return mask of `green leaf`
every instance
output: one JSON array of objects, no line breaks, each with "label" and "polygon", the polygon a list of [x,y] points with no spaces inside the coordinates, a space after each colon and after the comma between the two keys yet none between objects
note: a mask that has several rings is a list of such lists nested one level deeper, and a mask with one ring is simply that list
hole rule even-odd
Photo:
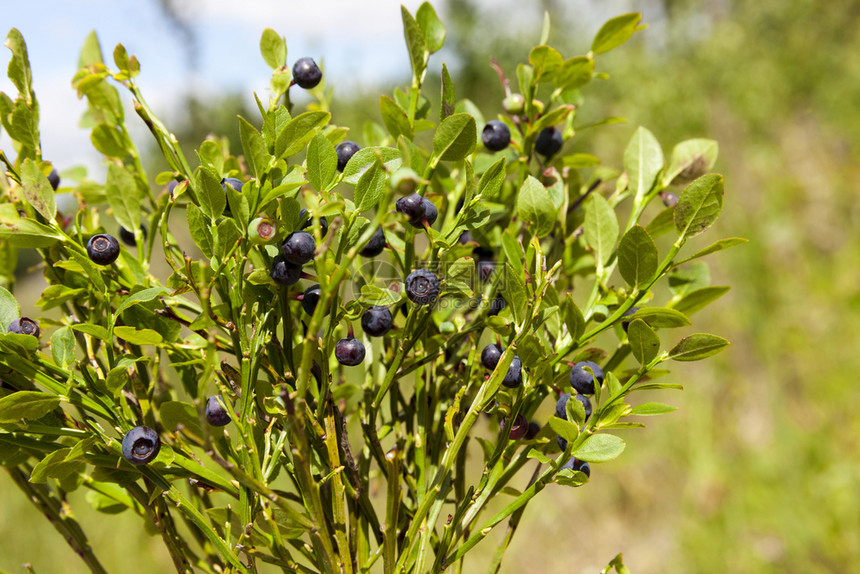
[{"label": "green leaf", "polygon": [[524,257],[522,244],[515,238],[510,230],[506,229],[501,236],[502,248],[504,252],[506,261],[512,268],[515,273],[524,276],[525,272],[523,257]]},{"label": "green leaf", "polygon": [[390,147],[368,147],[360,150],[354,154],[345,167],[343,173],[343,181],[355,185],[358,181],[362,174],[379,160],[382,162],[388,172],[392,173],[401,167],[401,154],[398,149]]},{"label": "green leaf", "polygon": [[581,446],[572,453],[578,459],[588,462],[606,462],[615,459],[624,451],[626,444],[621,438],[613,435],[600,433],[602,434],[595,434],[586,439]]},{"label": "green leaf", "polygon": [[130,379],[127,367],[115,367],[108,372],[105,382],[107,389],[115,396],[129,383]]},{"label": "green leaf", "polygon": [[141,223],[141,202],[133,176],[121,166],[111,163],[108,166],[108,172],[106,182],[106,195],[114,216],[118,223],[127,230],[134,230],[139,228]]},{"label": "green leaf", "polygon": [[586,55],[565,60],[562,71],[555,78],[555,87],[563,92],[569,90],[581,88],[590,82],[594,73],[594,60]]},{"label": "green leaf", "polygon": [[111,342],[110,334],[104,327],[87,323],[82,323],[70,326],[73,330],[91,335],[103,341]]},{"label": "green leaf", "polygon": [[541,117],[538,121],[534,123],[531,129],[531,133],[539,133],[544,129],[566,121],[569,115],[574,112],[575,107],[570,105],[562,105],[543,115]]},{"label": "green leaf", "polygon": [[538,460],[542,464],[551,464],[551,459],[536,449],[529,449],[526,455],[526,458]]},{"label": "green leaf", "polygon": [[446,29],[443,23],[439,19],[430,3],[424,1],[416,12],[416,19],[425,40],[427,49],[431,54],[436,52],[443,47],[446,37]]},{"label": "green leaf", "polygon": [[694,290],[688,293],[681,299],[672,305],[672,307],[688,316],[703,308],[725,294],[730,290],[730,286],[714,286],[710,287],[706,287]]},{"label": "green leaf", "polygon": [[310,111],[301,114],[290,120],[278,134],[275,144],[275,156],[279,159],[289,157],[301,151],[310,140],[316,135],[317,131],[328,123],[331,117],[330,112],[318,111]]},{"label": "green leaf", "polygon": [[676,145],[673,149],[669,165],[663,177],[664,188],[673,183],[686,183],[692,181],[711,170],[715,163],[718,155],[719,149],[717,141],[707,139],[690,139]]},{"label": "green leaf", "polygon": [[645,228],[651,237],[654,238],[658,237],[675,229],[674,220],[674,207],[668,207],[659,212],[654,218]]},{"label": "green leaf", "polygon": [[639,225],[635,225],[621,238],[618,248],[618,265],[620,273],[627,283],[636,288],[646,287],[656,274],[658,266],[658,254],[656,246],[646,230]]},{"label": "green leaf", "polygon": [[603,25],[592,42],[591,51],[597,54],[604,53],[609,51],[624,44],[636,31],[642,15],[639,13],[629,13],[611,19]]},{"label": "green leaf", "polygon": [[58,241],[63,239],[63,236],[57,231],[30,218],[10,219],[0,219],[0,239],[5,239],[11,244],[18,247],[35,248],[44,248],[49,247]]},{"label": "green leaf", "polygon": [[10,323],[21,316],[19,306],[17,300],[12,293],[0,285],[0,326],[2,326],[2,331],[7,333]]},{"label": "green leaf", "polygon": [[406,8],[407,7],[401,5],[401,13],[404,31],[404,35],[413,71],[413,77],[417,79],[421,78],[425,67],[425,54],[427,47],[423,34],[419,25]]},{"label": "green leaf", "polygon": [[734,246],[747,243],[749,239],[735,237],[722,239],[703,249],[697,252],[693,255],[682,260],[675,262],[674,265],[677,266],[695,259],[697,259],[713,253],[728,249]]},{"label": "green leaf", "polygon": [[201,211],[212,222],[223,214],[226,204],[226,195],[224,189],[221,184],[221,178],[213,167],[201,166],[195,171],[195,183],[194,187]]},{"label": "green leaf", "polygon": [[[84,497],[87,501],[95,510],[104,514],[113,515],[118,514],[128,509],[130,505],[134,505],[129,496],[127,505],[126,504],[95,490],[89,490]],[[103,489],[108,485],[104,483],[99,487]],[[119,492],[124,492],[120,490]]]},{"label": "green leaf", "polygon": [[84,462],[75,460],[69,461],[65,459],[71,450],[70,448],[62,448],[50,453],[37,464],[34,467],[29,478],[29,482],[38,484],[47,482],[48,478],[62,479],[74,472],[83,470],[85,466]]},{"label": "green leaf", "polygon": [[529,222],[531,231],[538,237],[543,237],[550,233],[554,227],[556,216],[556,211],[549,194],[543,184],[532,176],[528,177],[521,187],[517,196],[517,214],[522,219]]},{"label": "green leaf", "polygon": [[26,44],[22,35],[16,28],[11,28],[4,43],[5,46],[13,53],[7,69],[7,74],[9,78],[26,101],[31,105],[32,77]]},{"label": "green leaf", "polygon": [[172,432],[182,430],[196,437],[203,437],[198,411],[189,403],[178,401],[166,401],[160,405],[159,412],[163,424],[166,429]]},{"label": "green leaf", "polygon": [[444,279],[447,283],[456,281],[468,284],[474,284],[475,278],[475,261],[470,257],[461,257],[453,262],[444,269]]},{"label": "green leaf", "polygon": [[650,131],[640,126],[634,134],[624,153],[624,167],[628,174],[630,191],[638,198],[644,197],[652,187],[660,171],[663,167],[664,159],[659,143]]},{"label": "green leaf", "polygon": [[635,319],[628,325],[628,338],[632,353],[638,362],[643,365],[648,365],[657,355],[660,348],[660,341],[656,332],[646,323],[641,319]]},{"label": "green leaf", "polygon": [[561,301],[562,315],[566,326],[571,337],[575,342],[584,332],[585,328],[585,320],[582,312],[570,296]]},{"label": "green leaf", "polygon": [[569,421],[555,416],[550,416],[548,422],[550,427],[560,436],[568,442],[572,442],[576,440],[579,435],[579,430],[576,425]]},{"label": "green leaf", "polygon": [[688,238],[699,234],[706,230],[717,218],[722,210],[723,194],[723,179],[721,175],[715,174],[707,174],[694,181],[684,189],[674,210],[674,220],[676,228],[680,233],[682,237]]},{"label": "green leaf", "polygon": [[506,264],[506,272],[504,276],[505,284],[500,286],[500,291],[505,294],[505,298],[511,310],[514,320],[518,324],[522,324],[525,317],[525,311],[528,301],[528,297],[523,276],[514,271],[512,267]]},{"label": "green leaf", "polygon": [[60,404],[60,397],[41,392],[31,391],[18,391],[0,399],[0,423],[8,423],[15,422],[21,419],[30,420],[38,419],[55,409]]},{"label": "green leaf", "polygon": [[261,134],[246,120],[240,116],[239,119],[240,137],[246,161],[251,172],[259,180],[267,168],[271,158],[268,154],[265,143]]},{"label": "green leaf", "polygon": [[41,168],[32,160],[27,157],[22,164],[20,173],[24,199],[40,214],[49,221],[53,220],[56,214],[56,207],[54,191],[50,183]]},{"label": "green leaf", "polygon": [[390,306],[395,304],[402,299],[402,294],[394,292],[388,289],[384,289],[373,285],[363,285],[361,288],[361,303],[374,306]]},{"label": "green leaf", "polygon": [[306,162],[308,180],[314,189],[319,192],[328,191],[330,185],[334,180],[336,176],[337,162],[337,155],[334,146],[322,133],[318,133],[309,144],[307,153]]},{"label": "green leaf", "polygon": [[696,361],[709,357],[718,353],[729,345],[729,341],[720,337],[709,334],[694,334],[682,339],[669,353],[669,358],[678,361]]},{"label": "green leaf", "polygon": [[674,297],[681,297],[697,289],[709,286],[711,281],[709,268],[706,263],[699,261],[693,261],[682,267],[676,267],[668,274],[668,285]]},{"label": "green leaf", "polygon": [[207,219],[199,207],[193,204],[188,204],[186,211],[188,225],[188,229],[194,242],[200,249],[204,255],[211,258],[213,253],[213,242],[211,232],[211,221]]},{"label": "green leaf", "polygon": [[150,301],[160,296],[169,294],[169,290],[163,287],[152,287],[138,292],[126,298],[117,309],[115,315],[119,315],[124,311],[132,306]]},{"label": "green leaf", "polygon": [[506,158],[502,157],[485,170],[480,179],[477,189],[477,195],[486,200],[494,198],[500,191],[506,176]]},{"label": "green leaf", "polygon": [[457,113],[446,118],[441,122],[435,133],[433,142],[434,156],[445,161],[457,161],[465,158],[473,152],[477,141],[477,130],[475,120],[471,115],[464,113]]},{"label": "green leaf", "polygon": [[92,30],[87,36],[81,50],[79,57],[78,67],[83,68],[88,67],[95,63],[99,63],[103,62],[103,57],[95,30]]},{"label": "green leaf", "polygon": [[143,329],[139,330],[128,326],[119,326],[114,329],[114,335],[127,341],[126,342],[137,345],[154,345],[159,343],[163,340],[161,335],[158,332],[151,329]]},{"label": "green leaf", "polygon": [[552,81],[564,67],[564,60],[561,54],[554,48],[544,45],[533,47],[529,54],[529,63],[535,71],[535,76],[539,82],[543,82]]},{"label": "green leaf", "polygon": [[612,253],[619,234],[619,227],[615,212],[604,197],[599,194],[592,194],[585,204],[584,236],[586,243],[593,251],[598,267],[602,268],[607,262]]},{"label": "green leaf", "polygon": [[687,326],[691,325],[688,317],[675,309],[655,307],[645,307],[640,309],[627,319],[632,322],[635,319],[642,319],[652,327],[657,328],[674,328]]},{"label": "green leaf", "polygon": [[96,126],[92,131],[90,137],[92,144],[98,151],[107,156],[113,158],[123,159],[129,154],[129,150],[127,146],[127,141],[122,133],[116,127],[103,123]]},{"label": "green leaf", "polygon": [[452,80],[448,71],[447,67],[443,62],[442,71],[441,88],[442,96],[441,94],[440,117],[440,123],[446,118],[455,113],[456,99]]},{"label": "green leaf", "polygon": [[262,56],[265,61],[273,70],[285,65],[287,54],[287,46],[285,38],[272,29],[266,28],[263,32],[260,41],[260,49]]},{"label": "green leaf", "polygon": [[355,189],[354,200],[357,211],[365,211],[374,207],[378,203],[387,184],[387,176],[384,170],[380,164],[377,162],[363,173],[359,179]]},{"label": "green leaf", "polygon": [[63,369],[67,369],[74,364],[75,358],[75,339],[74,334],[71,328],[66,326],[58,329],[54,332],[51,338],[51,350],[53,359],[56,364]]},{"label": "green leaf", "polygon": [[380,96],[380,109],[385,126],[394,139],[398,138],[401,134],[410,140],[414,138],[414,132],[412,126],[406,113],[395,101],[386,95]]},{"label": "green leaf", "polygon": [[644,403],[634,407],[629,411],[628,416],[651,416],[669,413],[677,410],[677,407],[657,402],[650,402],[648,403]]}]

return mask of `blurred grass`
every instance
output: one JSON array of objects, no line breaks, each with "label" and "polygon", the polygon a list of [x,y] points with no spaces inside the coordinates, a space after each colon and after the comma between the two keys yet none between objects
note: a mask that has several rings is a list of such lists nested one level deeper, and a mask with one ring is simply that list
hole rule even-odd
[{"label": "blurred grass", "polygon": [[[721,151],[716,170],[726,175],[725,211],[706,239],[742,235],[751,243],[709,258],[714,284],[731,284],[734,290],[694,318],[695,330],[721,334],[734,343],[726,352],[704,363],[674,365],[671,380],[685,385],[685,393],[652,393],[648,398],[678,405],[679,412],[646,421],[649,429],[622,433],[629,447],[617,462],[592,466],[592,482],[581,489],[550,486],[527,508],[501,572],[596,573],[619,551],[635,574],[671,572],[724,573],[815,573],[851,571],[860,556],[860,495],[856,486],[860,470],[860,423],[855,410],[860,398],[860,296],[860,204],[857,200],[860,84],[859,11],[855,2],[840,0],[823,5],[812,0],[763,0],[753,3],[666,1],[644,18],[652,27],[600,63],[613,77],[593,86],[584,115],[625,115],[631,122],[582,137],[606,162],[617,164],[629,136],[640,123],[652,130],[668,153],[674,143],[692,136],[718,139]],[[7,475],[1,474],[0,568],[18,573],[20,562],[31,561],[37,572],[83,572],[82,564],[41,515],[17,493]],[[156,572],[171,569],[160,541],[145,535],[134,517],[96,515],[78,492],[69,501],[109,572]],[[467,571],[473,571],[492,554],[503,533],[501,526],[467,558]],[[481,106],[492,96],[492,75],[475,67],[458,86],[490,86],[476,101]],[[493,46],[512,41],[504,36],[480,49],[461,34],[458,48],[470,60],[488,58]],[[662,331],[667,347],[680,334]],[[453,22],[450,30],[466,30],[469,22]],[[568,38],[581,52],[587,42]]]}]

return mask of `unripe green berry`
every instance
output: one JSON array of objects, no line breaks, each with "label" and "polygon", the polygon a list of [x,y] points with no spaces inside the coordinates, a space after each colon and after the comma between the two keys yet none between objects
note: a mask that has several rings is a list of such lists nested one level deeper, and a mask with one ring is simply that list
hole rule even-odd
[{"label": "unripe green berry", "polygon": [[508,114],[515,115],[522,115],[525,109],[525,99],[523,95],[519,93],[512,93],[503,100],[502,105],[504,109]]},{"label": "unripe green berry", "polygon": [[400,195],[409,195],[415,192],[418,187],[419,181],[419,176],[415,171],[409,168],[400,168],[391,175],[390,184],[393,190]]},{"label": "unripe green berry", "polygon": [[271,242],[277,236],[277,225],[270,219],[263,217],[258,217],[251,221],[248,228],[248,237],[252,244],[263,244]]}]

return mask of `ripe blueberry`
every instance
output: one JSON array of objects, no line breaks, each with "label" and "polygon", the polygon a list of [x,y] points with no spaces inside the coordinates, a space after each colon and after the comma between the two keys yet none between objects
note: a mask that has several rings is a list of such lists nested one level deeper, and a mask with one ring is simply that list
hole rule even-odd
[{"label": "ripe blueberry", "polygon": [[584,473],[586,476],[590,477],[590,466],[588,462],[582,461],[572,456],[560,469],[568,469]]},{"label": "ripe blueberry", "polygon": [[[529,428],[529,424],[526,418],[522,414],[518,414],[515,418],[510,430],[509,437],[510,440],[519,440],[523,438],[527,435]],[[503,419],[500,423],[501,430],[504,431],[505,425],[505,420]]]},{"label": "ripe blueberry", "polygon": [[34,336],[38,338],[40,334],[40,330],[38,322],[26,317],[22,317],[12,321],[9,326],[9,332],[12,333]]},{"label": "ripe blueberry", "polygon": [[316,243],[314,237],[306,231],[298,231],[289,235],[282,244],[281,253],[286,260],[297,265],[302,265],[310,262],[313,258],[316,247]]},{"label": "ripe blueberry", "polygon": [[439,281],[435,274],[427,270],[419,269],[409,274],[406,279],[405,286],[407,297],[413,302],[419,305],[430,305],[437,299],[439,292]]},{"label": "ripe blueberry", "polygon": [[[121,241],[127,245],[132,246],[136,246],[136,241],[134,233],[124,227],[120,226],[118,235]],[[142,237],[145,241],[147,234],[146,228],[142,224],[140,227],[142,233]]]},{"label": "ripe blueberry", "polygon": [[231,177],[229,178],[223,178],[221,181],[222,189],[223,187],[226,193],[226,186],[229,185],[237,192],[241,192],[244,184],[240,179]]},{"label": "ripe blueberry", "polygon": [[374,234],[360,251],[360,255],[364,257],[374,257],[382,253],[387,243],[382,227],[380,226]]},{"label": "ripe blueberry", "polygon": [[145,426],[139,426],[132,429],[126,433],[122,441],[122,453],[124,458],[130,463],[137,466],[147,464],[156,458],[160,449],[161,443],[159,436],[153,429]]},{"label": "ripe blueberry", "polygon": [[531,440],[535,438],[539,433],[541,429],[540,425],[536,421],[531,421],[528,425],[528,429],[525,437],[527,440]]},{"label": "ripe blueberry", "polygon": [[481,357],[482,365],[489,370],[494,370],[498,363],[502,354],[502,350],[500,346],[496,344],[489,344],[482,350]]},{"label": "ripe blueberry", "polygon": [[[302,209],[299,215],[300,221],[304,223],[302,223],[300,229],[305,230],[313,225],[312,217],[308,215],[308,209]],[[320,229],[321,237],[325,237],[327,233],[328,229],[328,223],[326,218],[323,215],[319,220]],[[307,220],[304,219],[307,217]]]},{"label": "ripe blueberry", "polygon": [[476,265],[476,268],[479,279],[484,282],[488,280],[492,274],[495,269],[495,262],[491,260],[479,260]]},{"label": "ripe blueberry", "polygon": [[337,170],[342,172],[349,161],[361,148],[358,144],[352,141],[345,141],[338,144],[335,148],[337,159]]},{"label": "ripe blueberry", "polygon": [[285,260],[281,254],[274,258],[271,271],[271,278],[277,283],[284,286],[289,286],[298,282],[301,277],[302,270],[301,265],[297,265]]},{"label": "ripe blueberry", "polygon": [[677,204],[679,200],[678,196],[674,193],[670,192],[661,192],[660,195],[663,203],[665,207],[673,207]]},{"label": "ripe blueberry", "polygon": [[[602,384],[604,378],[604,374],[600,366],[591,361],[581,361],[572,368],[570,375],[570,385],[580,394],[594,394],[595,390],[594,381],[596,379],[598,385]],[[589,367],[595,376],[583,369]]]},{"label": "ripe blueberry", "polygon": [[373,337],[380,337],[386,334],[392,328],[393,320],[392,314],[387,306],[373,306],[366,310],[362,316],[361,325],[365,333]]},{"label": "ripe blueberry", "polygon": [[427,221],[428,225],[432,225],[438,217],[438,211],[433,203],[417,194],[413,194],[397,200],[396,205],[396,210],[409,218],[409,223],[416,228],[420,228],[424,227],[423,220]]},{"label": "ripe blueberry", "polygon": [[[631,316],[641,308],[638,307],[632,307],[626,311],[622,316],[623,317]],[[624,331],[627,332],[631,321],[622,321],[621,325]]]},{"label": "ripe blueberry", "polygon": [[320,284],[314,284],[307,288],[303,293],[301,303],[304,310],[307,314],[312,316],[318,304],[321,294]]},{"label": "ripe blueberry", "polygon": [[491,151],[499,151],[504,149],[509,145],[511,137],[510,131],[507,125],[501,121],[497,120],[491,120],[485,126],[482,131],[482,141],[485,147]]},{"label": "ripe blueberry", "polygon": [[[424,211],[424,218],[431,227],[436,220],[438,216],[438,211],[435,205],[431,201],[426,198],[423,198],[422,203]],[[423,222],[419,222],[417,226],[411,222],[414,227],[423,227]]]},{"label": "ripe blueberry", "polygon": [[536,139],[534,148],[536,152],[548,158],[556,154],[562,148],[563,141],[561,132],[552,127],[549,127],[542,130]]},{"label": "ripe blueberry", "polygon": [[213,426],[219,427],[224,426],[230,423],[231,419],[227,410],[219,404],[219,398],[226,406],[230,407],[230,403],[224,399],[222,395],[213,395],[208,398],[205,409],[205,415],[208,423]]},{"label": "ripe blueberry", "polygon": [[335,357],[340,364],[347,366],[356,366],[362,363],[366,354],[364,345],[361,341],[351,336],[348,336],[339,340],[335,348]]},{"label": "ripe blueberry", "polygon": [[99,265],[110,265],[118,258],[120,251],[119,243],[113,236],[106,234],[99,234],[91,237],[87,245],[87,252],[90,260]]},{"label": "ripe blueberry", "polygon": [[512,361],[507,373],[506,374],[502,383],[505,386],[509,388],[516,388],[522,384],[522,363],[518,356],[515,356]]},{"label": "ripe blueberry", "polygon": [[462,245],[468,245],[469,243],[476,242],[470,231],[466,230],[467,231],[462,232],[457,242]]},{"label": "ripe blueberry", "polygon": [[[571,395],[568,393],[564,393],[559,399],[556,406],[555,416],[567,420],[566,407],[568,401]],[[592,405],[588,398],[578,393],[575,398],[582,403],[585,411],[585,422],[589,419],[592,413]]]},{"label": "ripe blueberry", "polygon": [[47,178],[54,191],[58,189],[60,182],[60,178],[56,168],[51,167],[53,168]]},{"label": "ripe blueberry", "polygon": [[308,57],[303,57],[296,61],[292,69],[292,73],[295,83],[304,89],[310,89],[318,85],[322,77],[322,72],[312,58]]},{"label": "ripe blueberry", "polygon": [[501,294],[497,294],[495,298],[490,305],[488,312],[488,316],[494,316],[499,314],[506,306],[506,302]]}]

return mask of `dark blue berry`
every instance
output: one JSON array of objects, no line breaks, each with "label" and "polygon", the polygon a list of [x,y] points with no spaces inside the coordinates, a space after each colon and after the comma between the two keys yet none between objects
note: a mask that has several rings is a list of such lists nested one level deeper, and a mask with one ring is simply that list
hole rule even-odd
[{"label": "dark blue berry", "polygon": [[286,260],[297,265],[304,265],[312,260],[316,249],[316,243],[314,238],[310,233],[303,231],[298,231],[289,235],[282,244],[281,253]]},{"label": "dark blue berry", "polygon": [[110,235],[106,234],[99,234],[91,237],[87,245],[87,252],[90,260],[99,265],[109,265],[115,261],[118,257],[120,252],[120,247],[117,239]]},{"label": "dark blue berry", "polygon": [[419,305],[430,305],[437,299],[439,292],[439,281],[435,274],[427,270],[419,269],[409,274],[406,279],[405,286],[407,297],[413,302]]},{"label": "dark blue berry", "polygon": [[132,429],[126,433],[122,441],[122,453],[124,458],[130,463],[134,465],[143,465],[148,463],[155,459],[160,449],[161,443],[159,436],[153,429],[145,426],[139,426]]},{"label": "dark blue berry", "polygon": [[[226,187],[228,185],[238,192],[241,192],[243,187],[243,182],[237,178],[223,178],[221,181],[222,188],[224,189],[225,195],[227,190]],[[225,203],[224,214],[231,215],[229,201]]]},{"label": "dark blue berry", "polygon": [[314,284],[307,288],[303,294],[302,297],[301,303],[304,310],[307,314],[312,316],[318,304],[321,294],[320,284]]},{"label": "dark blue berry", "polygon": [[9,326],[9,332],[12,333],[34,336],[38,338],[40,334],[40,330],[38,322],[26,317],[22,317],[12,321]]},{"label": "dark blue berry", "polygon": [[457,242],[462,245],[467,245],[475,241],[470,231],[466,230],[467,231],[462,232]]},{"label": "dark blue berry", "polygon": [[361,323],[362,328],[369,336],[380,337],[384,335],[392,328],[393,322],[392,314],[387,306],[373,306],[365,311],[362,316]]},{"label": "dark blue berry", "polygon": [[489,370],[494,370],[498,363],[502,354],[502,350],[500,346],[496,344],[489,344],[482,350],[481,357],[482,365]]},{"label": "dark blue berry", "polygon": [[[641,308],[638,307],[632,307],[626,311],[622,316],[623,317],[631,316]],[[622,321],[621,325],[624,331],[627,332],[631,321]]]},{"label": "dark blue berry", "polygon": [[[435,205],[431,201],[423,197],[422,204],[424,211],[424,219],[430,227],[436,220],[438,216],[438,211]],[[411,222],[414,227],[423,227],[423,222],[419,221],[417,225]]]},{"label": "dark blue berry", "polygon": [[231,419],[227,410],[219,403],[219,399],[228,407],[231,405],[224,399],[222,395],[215,395],[208,398],[205,409],[205,415],[208,423],[213,426],[219,427],[224,426],[230,423]]},{"label": "dark blue berry", "polygon": [[[120,240],[127,245],[132,246],[136,246],[136,241],[134,233],[124,227],[120,226],[119,231],[119,236]],[[143,239],[145,240],[147,235],[146,229],[142,224],[140,228],[141,230]]]},{"label": "dark blue berry", "polygon": [[56,168],[51,167],[53,168],[47,178],[54,191],[58,189],[60,182],[60,178]]},{"label": "dark blue berry", "polygon": [[387,243],[382,227],[379,227],[374,234],[360,251],[360,255],[364,257],[374,257],[382,253]]},{"label": "dark blue berry", "polygon": [[[572,368],[570,375],[570,385],[580,394],[589,395],[595,392],[594,380],[596,379],[598,385],[602,384],[604,378],[604,374],[600,366],[591,361],[581,361]],[[593,372],[594,376],[584,369],[586,367],[590,368]]]},{"label": "dark blue berry", "polygon": [[575,458],[576,457],[571,457],[560,469],[567,469],[584,473],[586,476],[590,477],[590,467],[589,463]]},{"label": "dark blue berry", "polygon": [[541,429],[540,425],[536,421],[531,421],[528,425],[528,429],[525,437],[527,440],[531,440],[535,438],[539,433]]},{"label": "dark blue berry", "polygon": [[396,201],[396,211],[402,213],[408,217],[410,224],[416,227],[421,227],[420,222],[425,213],[424,202],[424,198],[418,194],[412,194],[401,198]]},{"label": "dark blue berry", "polygon": [[312,58],[308,57],[303,57],[296,61],[292,69],[292,73],[295,83],[304,89],[310,89],[318,85],[322,77],[322,72]]},{"label": "dark blue berry", "polygon": [[[519,440],[523,438],[527,435],[529,428],[529,424],[526,418],[522,414],[518,414],[515,418],[510,430],[509,437],[510,440]],[[505,420],[503,419],[500,423],[501,430],[504,431],[505,425]]]},{"label": "dark blue berry", "polygon": [[272,279],[277,283],[284,286],[289,286],[298,282],[301,277],[302,269],[301,265],[297,265],[285,260],[281,254],[274,258],[272,266],[271,275]]},{"label": "dark blue berry", "polygon": [[342,172],[349,161],[361,148],[358,144],[352,141],[345,141],[338,144],[335,148],[337,156],[337,170]]},{"label": "dark blue berry", "polygon": [[497,120],[491,120],[484,127],[482,133],[482,142],[487,149],[493,151],[499,151],[504,149],[510,144],[511,134],[509,128],[504,122]]},{"label": "dark blue berry", "polygon": [[365,357],[365,348],[362,342],[354,337],[349,336],[339,340],[335,348],[335,357],[340,364],[347,366],[356,366],[362,363]]},{"label": "dark blue berry", "polygon": [[505,386],[509,388],[516,388],[522,384],[522,363],[518,356],[515,356],[512,361],[502,383]]},{"label": "dark blue berry", "polygon": [[534,148],[536,152],[548,158],[556,154],[562,147],[563,141],[561,132],[552,127],[549,127],[542,130],[536,139]]},{"label": "dark blue berry", "polygon": [[[567,420],[566,407],[568,401],[571,395],[568,393],[564,393],[559,399],[556,406],[555,416]],[[578,393],[575,398],[582,403],[585,411],[585,422],[589,419],[592,413],[592,405],[588,398]]]},{"label": "dark blue berry", "polygon": [[477,274],[480,280],[484,282],[488,280],[494,271],[496,266],[494,261],[488,260],[479,260],[476,266]]},{"label": "dark blue berry", "polygon": [[[300,229],[302,230],[310,228],[313,224],[312,218],[309,214],[308,209],[302,209],[299,216],[301,224]],[[328,223],[326,217],[322,215],[319,219],[321,237],[325,237],[327,233],[328,229]]]},{"label": "dark blue berry", "polygon": [[499,314],[506,306],[506,302],[502,295],[498,294],[491,303],[488,312],[488,316],[494,316]]}]

